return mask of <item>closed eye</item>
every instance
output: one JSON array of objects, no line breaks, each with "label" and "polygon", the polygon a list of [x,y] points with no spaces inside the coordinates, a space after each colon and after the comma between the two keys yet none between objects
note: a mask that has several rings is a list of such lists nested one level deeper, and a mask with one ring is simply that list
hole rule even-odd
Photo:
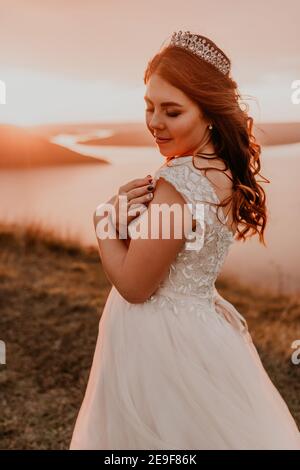
[{"label": "closed eye", "polygon": [[[182,113],[170,112],[165,113],[168,115],[166,116],[172,117],[176,117],[180,115]],[[153,112],[153,110],[147,109],[146,108],[146,112]]]}]

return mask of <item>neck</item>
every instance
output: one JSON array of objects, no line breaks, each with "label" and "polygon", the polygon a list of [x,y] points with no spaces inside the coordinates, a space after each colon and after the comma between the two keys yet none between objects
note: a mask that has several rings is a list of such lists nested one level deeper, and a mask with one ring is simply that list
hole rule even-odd
[{"label": "neck", "polygon": [[178,158],[186,156],[192,156],[195,151],[199,154],[204,153],[210,153],[214,155],[215,155],[215,150],[211,137],[211,133],[210,132],[206,133],[205,132],[203,139],[195,149],[190,151],[191,152],[186,152],[182,154],[173,156],[167,157],[167,161],[172,160],[170,159]]}]

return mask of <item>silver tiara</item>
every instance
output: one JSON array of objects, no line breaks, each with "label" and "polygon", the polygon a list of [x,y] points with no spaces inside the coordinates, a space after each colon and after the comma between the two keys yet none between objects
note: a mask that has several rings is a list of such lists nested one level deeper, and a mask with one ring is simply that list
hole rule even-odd
[{"label": "silver tiara", "polygon": [[208,40],[197,34],[193,34],[189,31],[184,32],[180,31],[173,33],[171,39],[170,45],[174,45],[189,50],[214,66],[224,74],[224,75],[228,73],[230,69],[230,64],[223,54],[215,49],[212,45],[210,45]]}]

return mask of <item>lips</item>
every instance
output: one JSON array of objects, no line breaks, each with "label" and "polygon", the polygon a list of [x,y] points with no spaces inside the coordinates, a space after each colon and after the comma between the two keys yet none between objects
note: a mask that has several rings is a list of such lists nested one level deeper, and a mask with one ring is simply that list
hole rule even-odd
[{"label": "lips", "polygon": [[155,139],[157,143],[167,142],[173,139],[167,138],[169,139],[164,138],[156,137],[156,139]]}]

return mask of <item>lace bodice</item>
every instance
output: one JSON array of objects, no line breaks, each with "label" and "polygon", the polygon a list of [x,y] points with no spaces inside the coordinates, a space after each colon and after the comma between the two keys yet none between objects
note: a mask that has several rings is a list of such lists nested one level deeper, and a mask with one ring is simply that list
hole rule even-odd
[{"label": "lace bodice", "polygon": [[[190,294],[205,299],[212,299],[214,291],[214,283],[221,269],[231,244],[234,240],[234,236],[226,224],[226,220],[221,207],[219,211],[219,221],[217,215],[217,207],[210,203],[220,203],[211,183],[205,175],[199,170],[194,168],[191,156],[182,156],[167,162],[155,172],[154,177],[156,181],[161,177],[171,183],[184,198],[197,222],[195,232],[198,242],[194,245],[187,241],[170,266],[168,275],[160,284],[157,292],[166,288],[175,293]],[[202,212],[195,210],[201,201]],[[201,216],[205,218],[201,225]]]},{"label": "lace bodice", "polygon": [[[190,250],[191,242],[187,241],[170,266],[168,274],[159,285],[155,292],[144,303],[155,303],[157,309],[162,312],[166,305],[176,314],[183,311],[196,315],[205,321],[210,314],[218,313],[217,318],[222,322],[229,323],[246,337],[247,341],[252,342],[251,336],[248,331],[247,321],[234,306],[220,295],[215,286],[215,282],[226,258],[230,246],[234,240],[234,235],[226,224],[227,220],[221,207],[217,216],[217,206],[210,203],[220,203],[215,191],[210,181],[201,171],[193,166],[192,156],[177,157],[164,164],[155,172],[154,177],[156,181],[161,177],[170,182],[183,197],[197,222],[196,227],[196,232],[198,236],[198,243]],[[138,223],[140,215],[130,223],[128,228]],[[204,210],[199,212],[196,210],[200,201]]]}]

